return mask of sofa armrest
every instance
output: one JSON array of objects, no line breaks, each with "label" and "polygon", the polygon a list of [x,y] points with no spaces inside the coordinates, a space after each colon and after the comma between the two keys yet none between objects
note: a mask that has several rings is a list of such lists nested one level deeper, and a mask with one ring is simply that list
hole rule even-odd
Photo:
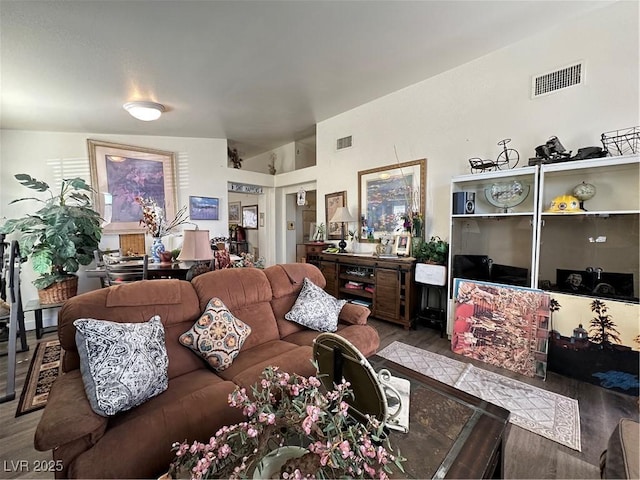
[{"label": "sofa armrest", "polygon": [[82,437],[88,436],[93,444],[103,436],[107,426],[108,419],[97,414],[92,409],[86,395],[79,368],[60,376],[54,383],[49,394],[46,406],[35,433],[34,442],[35,448],[40,451],[47,451],[76,440]]},{"label": "sofa armrest", "polygon": [[357,325],[365,325],[369,316],[371,312],[368,308],[363,306],[350,303],[346,303],[342,308],[339,315],[339,321],[344,324]]}]

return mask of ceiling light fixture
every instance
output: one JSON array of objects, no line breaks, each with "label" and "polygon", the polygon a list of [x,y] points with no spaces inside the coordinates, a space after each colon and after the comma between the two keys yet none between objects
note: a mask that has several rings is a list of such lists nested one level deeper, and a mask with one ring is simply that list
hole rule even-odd
[{"label": "ceiling light fixture", "polygon": [[127,112],[135,118],[144,121],[150,121],[157,120],[165,110],[164,106],[158,103],[146,101],[134,101],[123,104],[123,107]]}]

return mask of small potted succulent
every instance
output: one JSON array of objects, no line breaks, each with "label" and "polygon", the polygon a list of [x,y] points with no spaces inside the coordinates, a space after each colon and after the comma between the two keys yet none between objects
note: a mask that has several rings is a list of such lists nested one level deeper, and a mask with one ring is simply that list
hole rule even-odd
[{"label": "small potted succulent", "polygon": [[101,220],[100,216],[92,207],[89,195],[91,188],[82,178],[63,179],[59,194],[54,194],[47,183],[36,179],[26,174],[18,174],[14,177],[24,186],[38,192],[49,192],[50,198],[44,200],[34,197],[15,199],[12,203],[28,200],[34,200],[43,204],[40,209],[21,218],[7,220],[0,228],[0,233],[22,232],[19,240],[21,254],[31,258],[33,269],[40,275],[33,283],[37,289],[41,303],[58,303],[63,301],[77,293],[77,272],[80,265],[87,265],[95,259],[93,252],[97,249],[102,235]]}]

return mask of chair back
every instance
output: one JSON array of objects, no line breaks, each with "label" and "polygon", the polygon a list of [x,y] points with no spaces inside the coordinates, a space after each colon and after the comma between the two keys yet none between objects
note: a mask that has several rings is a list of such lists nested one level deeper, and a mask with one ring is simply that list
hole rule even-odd
[{"label": "chair back", "polygon": [[195,264],[190,267],[186,274],[186,281],[191,281],[195,277],[204,273],[214,270],[215,266],[215,260],[213,259],[207,262],[200,262]]},{"label": "chair back", "polygon": [[132,260],[127,258],[109,255],[104,255],[103,257],[105,272],[105,282],[107,286],[133,282],[147,279],[148,263],[148,255],[144,255],[141,259],[136,259]]}]

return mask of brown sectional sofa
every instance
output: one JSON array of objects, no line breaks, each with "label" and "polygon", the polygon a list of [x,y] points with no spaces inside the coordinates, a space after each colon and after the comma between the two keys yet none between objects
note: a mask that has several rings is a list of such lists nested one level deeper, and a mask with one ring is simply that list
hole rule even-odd
[{"label": "brown sectional sofa", "polygon": [[[324,289],[325,279],[317,268],[309,264],[275,265],[264,270],[251,268],[227,269],[207,273],[194,278],[191,283],[178,280],[149,280],[92,291],[70,299],[61,309],[58,320],[60,341],[64,350],[63,369],[66,373],[56,380],[35,435],[35,447],[40,451],[53,450],[53,459],[62,461],[64,468],[55,476],[75,478],[155,478],[167,469],[172,457],[171,444],[176,441],[207,440],[220,426],[242,421],[241,412],[227,405],[228,394],[238,385],[246,387],[253,384],[266,366],[275,365],[286,371],[307,376],[315,373],[311,360],[313,340],[318,333],[287,321],[284,316],[293,306],[305,276]],[[80,318],[92,318],[123,322],[146,322],[154,315],[160,315],[165,329],[165,339],[169,363],[168,370],[169,386],[166,391],[135,408],[107,418],[93,412],[86,396],[80,373],[73,321]],[[199,357],[179,343],[178,337],[191,327],[213,296],[220,298],[233,314],[249,325],[252,331],[232,365],[221,372],[215,372]],[[374,354],[379,346],[379,338],[375,329],[365,324],[370,310],[347,303],[341,311],[338,333],[348,339],[367,356]]]}]

